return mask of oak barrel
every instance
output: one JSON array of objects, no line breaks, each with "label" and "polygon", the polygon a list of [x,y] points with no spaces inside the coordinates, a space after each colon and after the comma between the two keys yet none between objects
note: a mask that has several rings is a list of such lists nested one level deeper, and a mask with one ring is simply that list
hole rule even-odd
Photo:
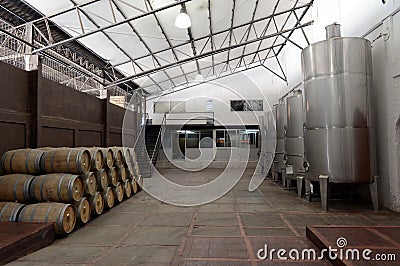
[{"label": "oak barrel", "polygon": [[123,186],[121,182],[118,182],[116,186],[112,188],[115,196],[115,200],[116,199],[118,203],[122,202],[124,197],[124,193]]},{"label": "oak barrel", "polygon": [[108,186],[108,177],[106,171],[103,169],[101,169],[95,173],[96,177],[97,185],[97,189],[100,190],[105,190]]},{"label": "oak barrel", "polygon": [[41,159],[41,170],[46,173],[61,173],[80,174],[87,173],[90,168],[90,155],[89,151],[85,149],[73,148],[57,148],[44,151],[44,153]]},{"label": "oak barrel", "polygon": [[123,165],[123,153],[121,149],[117,147],[112,147],[114,148],[111,148],[113,152],[114,164],[114,166],[118,166],[119,167]]},{"label": "oak barrel", "polygon": [[89,222],[91,212],[90,207],[90,205],[88,199],[85,197],[84,197],[78,202],[74,203],[74,205],[76,216],[77,222],[80,224],[85,224]]},{"label": "oak barrel", "polygon": [[18,174],[9,174],[11,175],[0,176],[0,201],[10,201],[27,202],[30,200],[29,189],[32,181],[35,177],[30,175]]},{"label": "oak barrel", "polygon": [[23,208],[18,217],[18,222],[53,222],[54,228],[56,234],[68,234],[74,229],[76,221],[76,215],[73,207],[69,204],[51,202],[49,203],[42,203],[27,205]]},{"label": "oak barrel", "polygon": [[103,153],[102,149],[94,147],[92,148],[88,148],[89,153],[90,151],[91,161],[91,166],[90,170],[93,171],[99,170],[103,168],[104,159],[103,157]]},{"label": "oak barrel", "polygon": [[103,165],[105,168],[109,168],[113,166],[114,164],[114,159],[113,150],[108,148],[102,148],[103,154],[103,161],[104,159]]},{"label": "oak barrel", "polygon": [[97,192],[92,196],[91,196],[89,201],[92,215],[100,215],[103,213],[104,207],[104,201],[103,194],[99,192]]},{"label": "oak barrel", "polygon": [[40,161],[44,153],[44,151],[36,149],[20,149],[18,150],[14,150],[8,151],[2,156],[1,163],[1,167],[5,173],[10,173],[8,174],[16,173],[29,174],[36,175],[41,173]]},{"label": "oak barrel", "polygon": [[0,222],[14,222],[18,220],[18,216],[21,210],[25,205],[25,204],[16,203],[12,202],[0,202]]},{"label": "oak barrel", "polygon": [[80,201],[84,193],[84,189],[83,184],[81,179],[78,175],[64,174],[58,174],[51,174],[39,176],[35,177],[31,183],[29,194],[32,199],[41,202],[51,201],[71,203],[72,202]]},{"label": "oak barrel", "polygon": [[124,195],[126,199],[127,198],[131,197],[132,193],[132,189],[130,180],[126,180],[123,184]]},{"label": "oak barrel", "polygon": [[124,182],[126,181],[128,177],[128,173],[127,169],[123,164],[122,166],[117,168],[118,174],[118,179],[120,182]]},{"label": "oak barrel", "polygon": [[129,149],[130,148],[123,148],[123,164],[126,165],[127,165],[127,164],[132,162],[132,158],[131,153]]},{"label": "oak barrel", "polygon": [[80,176],[82,179],[84,186],[84,195],[89,196],[90,196],[94,195],[97,189],[97,182],[96,175],[92,172],[88,172],[88,173],[80,175]]},{"label": "oak barrel", "polygon": [[109,187],[103,191],[104,204],[105,208],[107,208],[109,209],[113,207],[115,202],[115,200],[114,193],[111,187]]},{"label": "oak barrel", "polygon": [[131,182],[132,189],[132,193],[135,194],[139,191],[138,184],[136,180],[137,179],[132,179]]},{"label": "oak barrel", "polygon": [[107,170],[108,184],[110,186],[115,186],[118,182],[118,172],[115,167],[111,167],[111,168]]}]

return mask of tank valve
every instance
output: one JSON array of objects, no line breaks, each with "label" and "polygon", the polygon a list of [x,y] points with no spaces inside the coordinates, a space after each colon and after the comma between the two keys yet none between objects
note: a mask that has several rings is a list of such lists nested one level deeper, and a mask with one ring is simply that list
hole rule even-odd
[{"label": "tank valve", "polygon": [[309,170],[309,163],[305,161],[303,164],[303,165],[305,172],[308,172]]}]

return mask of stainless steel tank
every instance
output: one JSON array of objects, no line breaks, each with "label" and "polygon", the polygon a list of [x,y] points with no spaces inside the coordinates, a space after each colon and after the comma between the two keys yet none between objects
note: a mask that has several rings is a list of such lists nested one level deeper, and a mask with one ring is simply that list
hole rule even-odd
[{"label": "stainless steel tank", "polygon": [[304,173],[304,131],[303,124],[304,126],[303,111],[303,95],[301,90],[297,90],[290,95],[286,99],[286,121],[285,144],[286,166],[286,173],[290,175],[296,176]]},{"label": "stainless steel tank", "polygon": [[285,133],[284,132],[286,111],[285,104],[284,100],[280,100],[278,105],[276,107],[276,117],[275,115],[276,123],[276,134],[277,138],[276,145],[275,160],[274,166],[275,164],[274,170],[279,173],[285,168],[284,157],[284,137]]},{"label": "stainless steel tank", "polygon": [[340,37],[340,25],[334,24],[327,27],[327,36],[332,38],[310,45],[302,51],[302,64],[304,81],[305,105],[306,112],[305,153],[306,159],[309,164],[309,169],[306,178],[312,181],[317,181],[319,175],[329,175],[329,182],[338,183],[368,183],[372,181],[373,170],[373,152],[370,140],[371,126],[370,103],[372,80],[372,69],[371,44],[368,40],[361,38],[352,38]]}]

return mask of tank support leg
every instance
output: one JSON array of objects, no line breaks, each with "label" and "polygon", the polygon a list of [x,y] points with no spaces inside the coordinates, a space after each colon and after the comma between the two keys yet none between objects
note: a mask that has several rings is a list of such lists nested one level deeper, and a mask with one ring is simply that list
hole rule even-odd
[{"label": "tank support leg", "polygon": [[321,196],[321,200],[322,210],[324,211],[328,211],[329,186],[329,176],[320,175],[319,178],[320,192]]},{"label": "tank support leg", "polygon": [[372,202],[374,211],[377,212],[379,211],[378,191],[378,180],[379,176],[374,176],[373,182],[370,184],[369,185],[369,186],[371,197]]},{"label": "tank support leg", "polygon": [[287,188],[287,184],[288,180],[287,181],[286,171],[282,169],[281,171],[282,179],[282,185],[285,190]]},{"label": "tank support leg", "polygon": [[311,190],[311,183],[310,181],[306,179],[305,182],[305,196],[306,200],[310,202],[311,200],[312,191]]},{"label": "tank support leg", "polygon": [[297,189],[298,197],[301,198],[302,194],[303,180],[303,176],[296,176],[297,184]]}]

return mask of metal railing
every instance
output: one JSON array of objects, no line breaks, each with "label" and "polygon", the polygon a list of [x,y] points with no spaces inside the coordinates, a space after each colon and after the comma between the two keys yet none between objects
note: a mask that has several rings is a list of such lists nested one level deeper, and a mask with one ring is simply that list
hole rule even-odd
[{"label": "metal railing", "polygon": [[157,154],[158,157],[158,151],[161,145],[161,140],[163,139],[165,131],[166,123],[166,114],[164,114],[163,120],[162,120],[159,132],[157,138],[155,146],[152,153],[152,158],[151,156],[150,162],[153,163],[154,157]]},{"label": "metal railing", "polygon": [[[173,113],[166,113],[163,115],[167,125],[167,121],[176,121],[181,123],[181,121],[185,121],[186,123],[184,124],[194,124],[199,121],[204,121],[206,125],[207,124],[211,124],[214,125],[215,119],[215,113],[213,112],[187,112],[177,113],[171,112]],[[172,116],[177,116],[174,118],[170,116]]]}]

